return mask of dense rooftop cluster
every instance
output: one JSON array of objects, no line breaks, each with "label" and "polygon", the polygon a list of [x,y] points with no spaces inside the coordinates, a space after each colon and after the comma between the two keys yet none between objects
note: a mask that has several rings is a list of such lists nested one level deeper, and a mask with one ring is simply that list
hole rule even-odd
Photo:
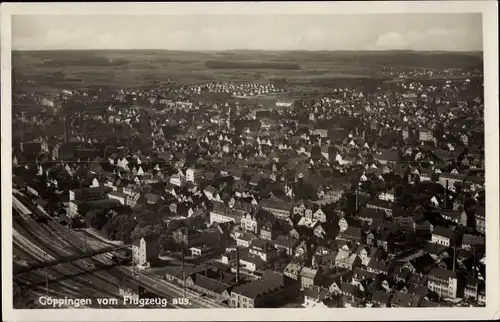
[{"label": "dense rooftop cluster", "polygon": [[[62,222],[75,227],[90,226],[110,239],[136,243],[135,264],[154,263],[158,256],[183,252],[185,258],[205,263],[190,268],[166,267],[166,280],[184,286],[234,307],[271,307],[293,305],[296,301],[306,307],[405,307],[485,304],[484,106],[481,81],[475,78],[457,77],[452,80],[402,78],[396,82],[380,83],[376,90],[364,90],[363,85],[332,89],[329,94],[300,100],[290,96],[291,88],[262,83],[250,84],[213,83],[176,86],[166,89],[100,89],[62,92],[52,97],[34,93],[14,95],[14,106],[37,105],[38,110],[13,111],[13,170],[15,187],[29,190],[37,204]],[[145,247],[147,256],[139,255]]]}]

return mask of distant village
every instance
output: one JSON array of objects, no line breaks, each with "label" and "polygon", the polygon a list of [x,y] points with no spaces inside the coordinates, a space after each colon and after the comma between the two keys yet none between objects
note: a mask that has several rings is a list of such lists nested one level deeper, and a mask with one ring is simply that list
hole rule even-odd
[{"label": "distant village", "polygon": [[[12,159],[14,188],[28,192],[38,207],[72,229],[87,229],[111,241],[133,244],[132,265],[159,273],[163,280],[233,308],[282,307],[413,307],[485,306],[485,229],[484,114],[483,83],[478,77],[456,77],[449,80],[418,80],[408,73],[396,75],[397,81],[381,83],[375,90],[366,90],[360,80],[358,86],[332,89],[325,95],[295,98],[291,86],[263,82],[247,83],[215,82],[148,89],[65,89],[50,95],[39,93],[14,93],[12,114],[13,144]],[[161,258],[173,258],[179,265],[162,264]]]}]

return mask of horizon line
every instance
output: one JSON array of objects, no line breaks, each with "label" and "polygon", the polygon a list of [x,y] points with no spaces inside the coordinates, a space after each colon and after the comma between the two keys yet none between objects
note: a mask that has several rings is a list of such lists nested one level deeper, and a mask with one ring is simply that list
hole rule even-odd
[{"label": "horizon line", "polygon": [[336,50],[320,49],[160,49],[150,48],[146,49],[138,48],[121,48],[109,49],[97,48],[83,49],[73,48],[69,49],[11,49],[12,52],[38,52],[47,51],[45,52],[54,51],[171,51],[194,52],[221,52],[242,51],[265,52],[397,52],[412,52],[419,53],[428,52],[451,53],[484,53],[484,49],[476,50],[464,50],[460,51],[448,50],[431,50],[433,49],[425,50],[399,49],[340,49]]}]

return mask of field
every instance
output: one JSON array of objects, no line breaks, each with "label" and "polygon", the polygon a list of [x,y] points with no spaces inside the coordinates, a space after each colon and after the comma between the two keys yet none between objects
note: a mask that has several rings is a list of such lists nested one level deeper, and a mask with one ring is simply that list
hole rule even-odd
[{"label": "field", "polygon": [[188,84],[211,81],[285,80],[289,83],[307,83],[313,81],[326,82],[337,79],[362,78],[381,78],[380,69],[386,66],[404,68],[476,68],[482,66],[481,53],[445,53],[435,52],[423,53],[407,51],[367,52],[317,52],[295,51],[285,52],[253,51],[200,52],[133,50],[121,51],[57,51],[13,52],[13,81],[18,83],[30,79],[34,84],[23,84],[23,90],[45,90],[67,88],[84,88],[94,86],[142,87],[157,84],[165,85],[173,82]]}]

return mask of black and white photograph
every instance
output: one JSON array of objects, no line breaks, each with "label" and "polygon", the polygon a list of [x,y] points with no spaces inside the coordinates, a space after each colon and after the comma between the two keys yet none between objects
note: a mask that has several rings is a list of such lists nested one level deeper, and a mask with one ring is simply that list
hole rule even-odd
[{"label": "black and white photograph", "polygon": [[[2,263],[3,299],[11,320],[132,320],[280,319],[355,319],[354,315],[372,319],[417,318],[456,317],[474,316],[492,320],[498,314],[499,237],[498,168],[498,63],[497,4],[488,1],[432,2],[357,3],[291,3],[207,3],[103,4],[2,4]],[[408,308],[408,313],[389,308]]]}]

